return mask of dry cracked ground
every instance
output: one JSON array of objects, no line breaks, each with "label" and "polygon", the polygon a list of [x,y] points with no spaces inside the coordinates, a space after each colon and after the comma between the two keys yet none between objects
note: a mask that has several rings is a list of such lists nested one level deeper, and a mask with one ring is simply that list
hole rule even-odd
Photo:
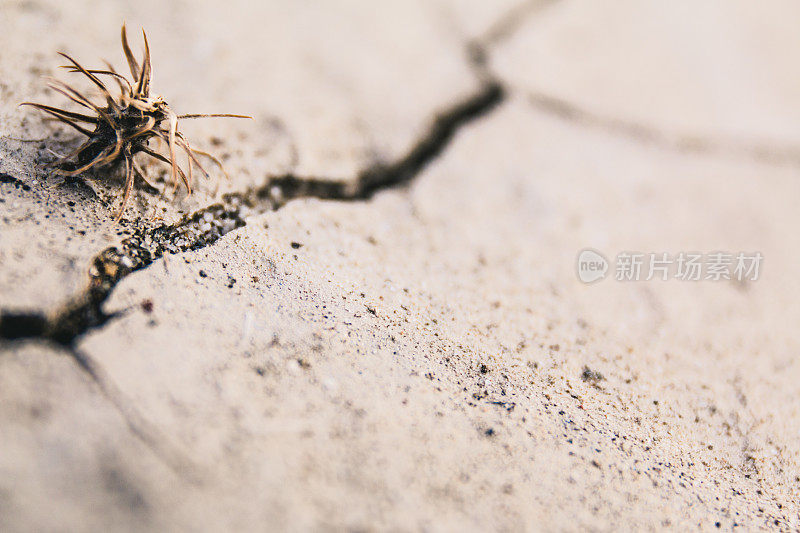
[{"label": "dry cracked ground", "polygon": [[[0,2],[0,531],[565,530],[697,529],[796,530],[800,525],[800,368],[798,360],[800,180],[800,6],[787,1],[457,1],[318,2],[26,0]],[[63,103],[45,88],[44,76],[64,76],[56,50],[93,65],[124,62],[117,38],[125,20],[139,52],[141,27],[146,28],[153,54],[154,87],[179,113],[247,112],[254,120],[184,121],[183,130],[196,145],[221,155],[232,178],[203,181],[193,195],[172,191],[164,165],[147,167],[158,188],[137,187],[120,224],[112,220],[122,192],[120,172],[106,169],[71,179],[55,176],[42,165],[79,142],[76,135],[45,120],[19,102]],[[603,281],[585,286],[575,276],[576,254],[587,246],[606,252],[760,251],[765,259],[758,281]]]}]

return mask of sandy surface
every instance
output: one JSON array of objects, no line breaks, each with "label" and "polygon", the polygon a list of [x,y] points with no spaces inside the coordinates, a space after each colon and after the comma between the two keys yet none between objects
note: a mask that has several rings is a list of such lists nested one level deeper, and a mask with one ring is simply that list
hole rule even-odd
[{"label": "sandy surface", "polygon": [[[799,529],[800,523],[800,408],[798,238],[800,179],[800,41],[794,2],[451,2],[243,2],[121,2],[32,0],[0,3],[0,531],[566,530],[701,529]],[[122,194],[119,174],[108,170],[65,181],[42,168],[50,150],[63,150],[77,139],[16,104],[28,100],[63,103],[44,89],[43,76],[58,75],[59,50],[88,63],[124,63],[117,36],[125,20],[139,50],[138,28],[146,27],[153,52],[154,88],[180,112],[249,112],[255,120],[188,122],[182,128],[196,145],[221,154],[232,177],[203,182],[193,195],[137,189],[121,223],[111,220]],[[760,251],[765,258],[758,281],[660,281],[580,283],[575,272],[576,255],[588,246],[614,258],[619,252]],[[168,173],[156,163],[149,170],[162,184]]]}]

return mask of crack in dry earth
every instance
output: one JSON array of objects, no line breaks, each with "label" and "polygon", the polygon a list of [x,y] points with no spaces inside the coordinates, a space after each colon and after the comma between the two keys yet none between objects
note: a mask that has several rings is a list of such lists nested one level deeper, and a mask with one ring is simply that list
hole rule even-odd
[{"label": "crack in dry earth", "polygon": [[[460,129],[489,113],[504,100],[506,92],[498,77],[490,73],[489,48],[518,30],[523,20],[541,8],[552,4],[554,0],[534,0],[522,4],[497,21],[483,37],[473,42],[469,49],[471,65],[482,84],[476,92],[437,114],[428,128],[405,155],[393,162],[375,165],[360,172],[354,180],[337,181],[286,174],[272,178],[266,185],[223,196],[220,202],[187,215],[177,223],[134,232],[117,247],[106,248],[93,258],[87,287],[53,312],[20,313],[0,310],[0,339],[46,341],[64,350],[97,386],[100,392],[121,415],[132,434],[182,477],[192,476],[199,471],[161,432],[146,419],[115,385],[99,363],[77,348],[78,340],[90,331],[101,328],[118,315],[106,313],[102,308],[119,282],[130,274],[148,267],[164,255],[196,250],[212,245],[229,232],[246,225],[251,216],[280,209],[293,200],[311,198],[346,202],[365,201],[382,191],[406,186],[443,152]],[[743,155],[768,163],[800,163],[800,151],[796,149],[667,134],[652,127],[598,115],[565,100],[538,93],[528,93],[529,103],[542,111],[576,124],[603,129],[611,133],[669,149],[692,153],[718,153]],[[10,175],[0,173],[0,182],[13,184],[24,189],[28,186]],[[513,409],[514,402],[489,402],[505,409]]]},{"label": "crack in dry earth", "polygon": [[311,198],[340,201],[366,201],[381,191],[406,186],[443,152],[457,132],[463,127],[488,113],[503,101],[505,93],[501,83],[484,81],[477,92],[436,115],[430,126],[404,156],[389,164],[380,164],[364,169],[353,182],[302,177],[288,174],[273,178],[266,185],[223,196],[222,201],[188,215],[176,224],[159,226],[148,230],[138,230],[118,247],[109,247],[95,256],[90,269],[88,287],[53,313],[0,311],[0,339],[48,341],[63,349],[94,382],[103,396],[116,408],[132,433],[177,474],[195,480],[198,469],[174,447],[166,437],[146,420],[113,384],[94,360],[77,348],[77,341],[88,332],[100,328],[122,313],[107,314],[102,308],[118,283],[128,275],[149,266],[164,255],[201,249],[214,243],[229,232],[246,225],[246,219],[256,214],[278,210],[292,200]]},{"label": "crack in dry earth", "polygon": [[66,347],[74,347],[77,340],[89,331],[103,326],[117,315],[105,313],[102,308],[118,283],[129,274],[147,267],[166,253],[170,254],[201,249],[212,244],[232,230],[245,226],[248,216],[279,209],[292,200],[311,198],[340,201],[366,201],[379,192],[407,185],[432,161],[440,155],[460,128],[491,111],[504,99],[504,89],[498,82],[484,83],[476,93],[438,114],[427,131],[404,156],[389,164],[379,164],[366,169],[353,182],[301,177],[289,174],[273,178],[264,186],[225,195],[222,201],[188,215],[178,223],[135,232],[118,247],[107,248],[93,258],[88,287],[52,314],[39,312],[25,313],[4,311],[0,313],[0,339],[44,339]]},{"label": "crack in dry earth", "polygon": [[582,107],[575,103],[559,97],[541,92],[529,91],[527,97],[529,104],[544,113],[551,115],[568,122],[586,127],[599,129],[614,135],[631,139],[635,141],[682,153],[705,155],[721,155],[740,158],[748,158],[757,162],[776,165],[800,165],[800,148],[794,146],[752,142],[739,139],[670,133],[649,125],[601,115]]}]

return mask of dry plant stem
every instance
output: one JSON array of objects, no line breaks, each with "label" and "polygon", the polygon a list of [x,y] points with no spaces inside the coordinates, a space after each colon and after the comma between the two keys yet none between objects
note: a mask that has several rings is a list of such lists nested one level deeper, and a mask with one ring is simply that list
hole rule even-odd
[{"label": "dry plant stem", "polygon": [[[87,78],[105,101],[99,105],[73,87],[59,80],[50,79],[48,86],[82,108],[94,114],[86,114],[37,103],[26,102],[20,105],[28,105],[67,125],[89,138],[67,156],[56,155],[57,159],[46,166],[55,168],[58,175],[75,176],[91,169],[122,165],[125,172],[125,183],[122,203],[114,219],[120,220],[131,195],[135,177],[140,176],[148,185],[153,186],[134,159],[137,154],[142,153],[170,165],[174,192],[182,183],[191,195],[193,184],[193,166],[197,167],[208,178],[208,174],[196,156],[207,157],[222,169],[223,174],[228,177],[219,159],[204,151],[193,149],[178,127],[179,120],[214,117],[237,118],[252,118],[245,115],[231,114],[176,114],[160,96],[150,94],[152,68],[149,43],[143,30],[144,50],[141,64],[135,57],[128,42],[125,25],[121,31],[122,46],[131,75],[130,79],[120,74],[106,61],[106,69],[86,69],[68,54],[60,53],[69,63],[61,68]],[[169,149],[169,159],[148,147],[151,139],[164,139]],[[178,148],[187,154],[188,174],[181,168],[176,159]],[[120,91],[115,97],[103,80],[112,78]]]}]

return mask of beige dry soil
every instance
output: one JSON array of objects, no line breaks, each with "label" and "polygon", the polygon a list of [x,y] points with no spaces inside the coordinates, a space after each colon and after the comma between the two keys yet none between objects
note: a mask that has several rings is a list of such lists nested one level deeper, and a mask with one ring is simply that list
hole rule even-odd
[{"label": "beige dry soil", "polygon": [[[800,526],[800,75],[800,5],[793,1],[712,0],[520,1],[513,0],[251,1],[0,0],[0,531],[466,531],[797,530]],[[254,119],[182,120],[179,127],[196,147],[219,154],[231,178],[210,166],[210,180],[197,175],[194,194],[173,190],[167,165],[137,155],[156,188],[137,182],[121,222],[112,219],[124,192],[120,168],[97,168],[75,177],[62,177],[46,164],[79,144],[82,135],[18,104],[27,100],[78,109],[46,86],[48,75],[90,87],[62,68],[61,50],[90,66],[126,65],[118,37],[124,21],[137,54],[145,28],[152,52],[153,88],[179,113],[245,113]],[[758,279],[648,279],[648,254],[639,281],[617,281],[626,253],[700,253],[708,272],[715,252],[762,254]],[[605,279],[586,285],[576,276],[576,257],[584,247],[600,251],[609,262]]]}]

